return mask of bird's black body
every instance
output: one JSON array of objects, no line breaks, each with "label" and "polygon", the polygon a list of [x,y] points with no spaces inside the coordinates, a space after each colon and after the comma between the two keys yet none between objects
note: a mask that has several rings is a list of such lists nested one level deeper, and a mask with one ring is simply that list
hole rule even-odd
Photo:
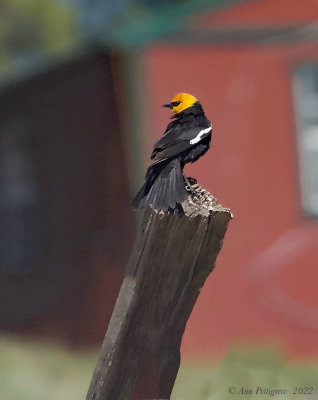
[{"label": "bird's black body", "polygon": [[133,200],[134,207],[139,208],[143,208],[151,206],[157,210],[169,211],[180,207],[180,203],[186,199],[187,195],[183,173],[183,168],[186,163],[193,162],[203,155],[210,148],[212,126],[205,116],[201,105],[198,101],[192,106],[187,108],[173,117],[174,119],[168,126],[160,140],[155,143],[153,151],[151,155],[151,162],[148,168],[144,184]]}]

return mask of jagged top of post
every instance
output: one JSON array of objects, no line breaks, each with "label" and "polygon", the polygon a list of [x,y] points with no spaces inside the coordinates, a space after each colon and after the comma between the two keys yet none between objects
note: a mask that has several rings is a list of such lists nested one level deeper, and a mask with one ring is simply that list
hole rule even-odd
[{"label": "jagged top of post", "polygon": [[229,208],[224,208],[210,192],[203,188],[196,182],[193,184],[185,186],[188,192],[188,197],[182,204],[183,210],[185,215],[192,217],[200,215],[208,217],[210,215],[214,212],[222,212],[230,214],[230,218],[234,218]]},{"label": "jagged top of post", "polygon": [[[188,193],[188,197],[181,203],[183,211],[183,214],[189,217],[193,217],[200,216],[207,217],[216,212],[219,213],[225,213],[229,214],[230,218],[233,218],[233,214],[232,214],[230,209],[223,207],[213,195],[205,189],[203,188],[196,182],[185,186]],[[180,210],[177,210],[165,212],[161,210],[159,212],[153,209],[152,210],[158,213],[163,215],[172,214],[182,214],[180,206]]]}]

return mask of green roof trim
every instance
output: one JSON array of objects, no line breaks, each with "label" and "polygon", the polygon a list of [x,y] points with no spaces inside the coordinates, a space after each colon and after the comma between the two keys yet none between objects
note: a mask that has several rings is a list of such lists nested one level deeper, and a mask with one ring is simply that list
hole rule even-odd
[{"label": "green roof trim", "polygon": [[123,26],[114,29],[106,35],[100,35],[105,38],[108,42],[121,46],[141,46],[146,45],[164,36],[179,32],[184,28],[188,16],[198,14],[205,12],[216,12],[229,7],[233,5],[248,0],[198,0],[194,2],[190,0],[182,3],[177,3],[163,7],[152,7],[150,12],[147,16],[135,14],[131,23],[127,23]]}]

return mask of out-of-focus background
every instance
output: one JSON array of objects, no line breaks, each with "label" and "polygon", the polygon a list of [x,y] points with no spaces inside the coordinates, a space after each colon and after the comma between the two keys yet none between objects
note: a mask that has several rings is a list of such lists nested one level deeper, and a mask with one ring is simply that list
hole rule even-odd
[{"label": "out-of-focus background", "polygon": [[129,201],[142,182],[152,144],[163,132],[169,120],[169,110],[159,107],[180,91],[189,92],[200,100],[214,128],[212,147],[205,157],[185,171],[234,212],[215,271],[207,280],[187,326],[182,345],[182,364],[172,399],[229,399],[229,387],[253,389],[259,386],[292,390],[296,387],[312,386],[318,399],[318,296],[317,292],[318,236],[318,0],[177,0],[173,1],[127,0],[108,2],[100,0],[1,0],[0,7],[0,341],[1,398],[8,400],[68,400],[84,398],[122,279],[133,239],[134,221]]}]

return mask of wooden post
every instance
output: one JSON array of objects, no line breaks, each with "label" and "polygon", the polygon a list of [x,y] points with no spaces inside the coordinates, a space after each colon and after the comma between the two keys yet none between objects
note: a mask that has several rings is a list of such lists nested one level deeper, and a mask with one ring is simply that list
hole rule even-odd
[{"label": "wooden post", "polygon": [[127,267],[127,271],[107,331],[100,356],[87,395],[87,400],[125,400],[148,399],[169,399],[180,364],[180,346],[186,323],[205,280],[214,267],[231,215],[229,210],[222,208],[211,195],[196,184],[192,188],[189,198],[183,205],[185,214],[163,214],[150,209],[143,212],[132,252]]}]

